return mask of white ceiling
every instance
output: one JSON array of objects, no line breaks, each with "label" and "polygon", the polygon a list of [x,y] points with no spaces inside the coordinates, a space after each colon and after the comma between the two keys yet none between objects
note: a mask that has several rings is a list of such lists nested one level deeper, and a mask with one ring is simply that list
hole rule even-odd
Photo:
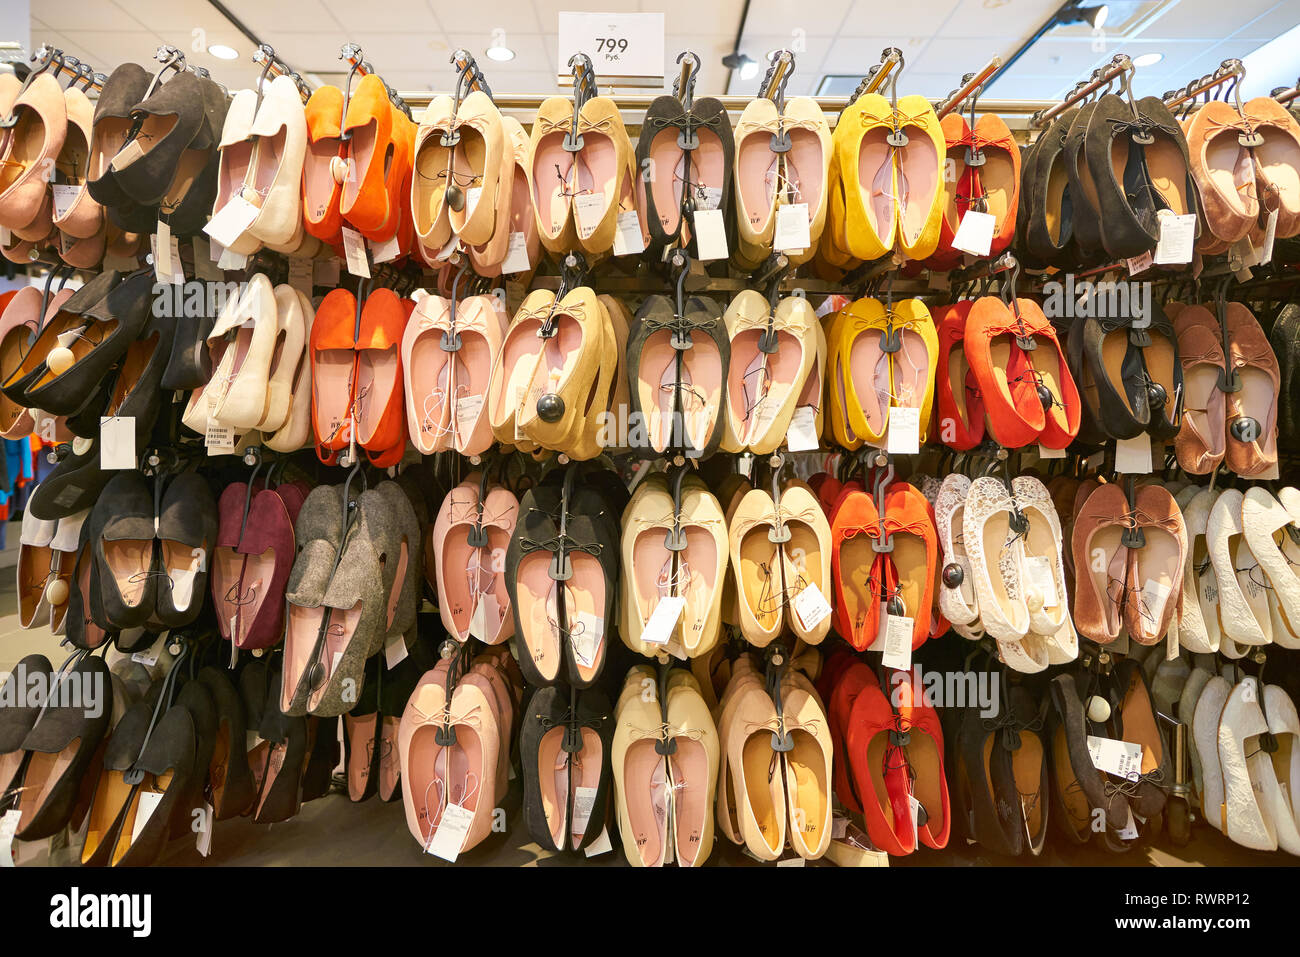
[{"label": "white ceiling", "polygon": [[[403,91],[449,90],[454,78],[448,55],[461,46],[474,53],[494,90],[503,94],[556,92],[557,13],[582,6],[608,11],[664,12],[668,34],[665,38],[666,75],[671,77],[677,53],[689,47],[704,61],[697,93],[724,92],[728,73],[719,60],[733,49],[745,0],[589,0],[495,0],[490,4],[455,5],[427,0],[293,0],[223,0],[233,14],[311,81],[336,82],[340,76],[339,46],[356,42],[387,82]],[[797,65],[786,91],[791,94],[814,93],[826,74],[860,76],[879,59],[882,48],[897,45],[906,60],[898,91],[941,97],[956,85],[962,73],[979,69],[993,54],[1008,55],[1060,6],[1061,0],[906,0],[904,18],[883,17],[880,0],[751,0],[739,50],[761,60],[770,50],[794,49]],[[1103,36],[1093,37],[1088,26],[1058,27],[1039,40],[987,94],[997,98],[1053,99],[1117,53],[1161,52],[1165,60],[1137,72],[1135,93],[1159,95],[1213,69],[1226,57],[1242,57],[1300,23],[1298,0],[1109,0],[1112,11]],[[32,5],[31,43],[48,42],[106,72],[123,61],[149,62],[158,44],[173,43],[231,89],[254,84],[259,69],[250,62],[253,44],[206,0],[40,0]],[[482,55],[498,28],[516,59],[500,64]],[[239,61],[221,61],[204,51],[212,43],[226,44],[241,52]],[[760,78],[742,82],[736,76],[730,93],[756,91]]]}]

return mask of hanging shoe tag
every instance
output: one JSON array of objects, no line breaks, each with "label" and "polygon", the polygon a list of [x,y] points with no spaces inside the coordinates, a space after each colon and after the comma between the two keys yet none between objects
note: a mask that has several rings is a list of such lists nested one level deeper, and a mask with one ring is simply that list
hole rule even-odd
[{"label": "hanging shoe tag", "polygon": [[1130,276],[1137,275],[1150,269],[1154,262],[1153,251],[1146,251],[1138,256],[1129,258],[1126,261],[1128,271]]},{"label": "hanging shoe tag", "polygon": [[229,247],[235,244],[258,216],[259,208],[246,200],[241,194],[234,197],[211,218],[203,228],[204,232],[223,247]]},{"label": "hanging shoe tag", "polygon": [[219,271],[234,270],[241,270],[247,267],[247,256],[225,248],[215,240],[211,243],[212,251],[216,256],[216,266]]},{"label": "hanging shoe tag", "polygon": [[0,818],[0,867],[15,867],[17,852],[14,846],[14,839],[22,814],[21,810],[16,809],[5,812]]},{"label": "hanging shoe tag", "polygon": [[100,467],[102,471],[119,470],[133,470],[137,468],[136,453],[136,439],[135,416],[101,416],[100,421]]},{"label": "hanging shoe tag", "polygon": [[1160,265],[1186,264],[1191,262],[1194,254],[1197,215],[1193,214],[1179,216],[1168,210],[1160,210],[1159,215],[1160,234],[1153,257],[1153,263]]},{"label": "hanging shoe tag", "polygon": [[151,249],[153,257],[155,277],[159,283],[179,285],[185,285],[185,277],[179,253],[178,239],[172,235],[168,224],[160,220],[157,224],[157,231],[150,237]]},{"label": "hanging shoe tag", "polygon": [[470,395],[459,397],[456,401],[455,410],[455,425],[457,435],[464,437],[470,434],[474,429],[479,419],[483,406],[485,397],[481,395]]},{"label": "hanging shoe tag", "polygon": [[810,631],[831,614],[832,609],[821,591],[815,583],[811,583],[794,597],[794,609],[804,629]]},{"label": "hanging shoe tag", "polygon": [[1105,773],[1112,774],[1126,780],[1137,780],[1140,775],[1143,749],[1142,745],[1109,738],[1087,735],[1087,746],[1094,767]]},{"label": "hanging shoe tag", "polygon": [[488,596],[480,595],[472,614],[469,626],[469,635],[482,641],[486,641],[487,636],[486,613],[487,600]]},{"label": "hanging shoe tag", "polygon": [[528,254],[526,234],[522,231],[514,231],[509,236],[506,256],[502,263],[501,268],[502,273],[508,275],[528,272],[532,267]]},{"label": "hanging shoe tag", "polygon": [[464,221],[468,221],[474,213],[482,197],[483,187],[470,187],[465,192],[464,217]]},{"label": "hanging shoe tag", "polygon": [[962,218],[952,243],[954,248],[978,257],[987,257],[990,253],[997,218],[991,214],[970,210]]},{"label": "hanging shoe tag", "polygon": [[340,275],[340,261],[336,258],[332,257],[328,259],[313,261],[313,284],[333,289],[338,286]]},{"label": "hanging shoe tag", "polygon": [[1139,834],[1135,817],[1130,806],[1126,805],[1126,823],[1123,829],[1118,832],[1119,839],[1127,841],[1132,841],[1138,838]]},{"label": "hanging shoe tag", "polygon": [[391,670],[408,657],[408,649],[404,634],[398,633],[388,638],[385,643],[385,661],[387,669]]},{"label": "hanging shoe tag", "polygon": [[891,454],[918,454],[920,449],[919,429],[920,425],[920,408],[894,406],[889,409],[889,419],[887,425],[887,442],[886,451]]},{"label": "hanging shoe tag", "polygon": [[52,184],[54,220],[64,217],[75,201],[83,187],[75,185],[61,184]]},{"label": "hanging shoe tag", "polygon": [[603,828],[599,837],[584,849],[584,853],[587,858],[594,857],[608,852],[613,849],[612,843],[609,838],[607,828]]},{"label": "hanging shoe tag", "polygon": [[364,239],[358,231],[345,226],[341,228],[343,239],[347,269],[350,274],[362,278],[371,278]]},{"label": "hanging shoe tag", "polygon": [[313,282],[314,272],[312,260],[300,257],[290,257],[288,271],[288,284],[294,289],[311,298],[313,291]]},{"label": "hanging shoe tag", "polygon": [[773,242],[774,252],[786,252],[801,253],[808,249],[811,245],[808,205],[803,203],[778,206]]},{"label": "hanging shoe tag", "polygon": [[1153,471],[1151,441],[1149,434],[1143,433],[1133,438],[1116,440],[1115,469],[1118,473],[1135,474],[1149,474]]},{"label": "hanging shoe tag", "polygon": [[223,274],[217,266],[217,257],[212,256],[212,247],[207,237],[196,236],[191,239],[193,253],[195,277],[199,280],[207,282],[224,280]]},{"label": "hanging shoe tag", "polygon": [[1140,594],[1139,611],[1144,625],[1150,633],[1154,633],[1158,627],[1172,590],[1171,586],[1154,579],[1147,579]]},{"label": "hanging shoe tag", "polygon": [[396,234],[382,243],[370,243],[372,261],[376,264],[392,261],[400,255],[401,251],[400,244]]},{"label": "hanging shoe tag", "polygon": [[911,669],[914,622],[910,617],[887,614],[885,624],[885,638],[882,657],[882,665],[907,672]]},{"label": "hanging shoe tag", "polygon": [[723,190],[717,187],[701,186],[697,192],[698,199],[695,208],[703,210],[712,210],[720,208],[723,195]]},{"label": "hanging shoe tag", "polygon": [[620,212],[618,216],[617,229],[614,239],[613,248],[614,257],[644,253],[645,247],[639,215],[635,209]]},{"label": "hanging shoe tag", "polygon": [[113,157],[110,163],[110,168],[115,172],[125,169],[144,155],[144,149],[138,138],[133,138],[130,142],[126,143]]},{"label": "hanging shoe tag", "polygon": [[591,668],[595,666],[601,642],[604,635],[604,619],[591,612],[583,611],[579,612],[571,630],[570,636],[575,658],[582,667]]},{"label": "hanging shoe tag", "polygon": [[792,452],[805,451],[816,451],[819,447],[819,441],[816,431],[815,419],[816,411],[814,407],[805,405],[797,408],[792,417],[786,440],[787,449]]},{"label": "hanging shoe tag", "polygon": [[426,848],[426,852],[451,863],[455,862],[463,846],[475,813],[457,804],[449,803],[443,810],[438,826]]},{"label": "hanging shoe tag", "polygon": [[579,232],[579,239],[588,239],[600,225],[604,218],[606,207],[606,199],[603,193],[578,194],[574,199],[574,206]]},{"label": "hanging shoe tag", "polygon": [[1055,577],[1050,559],[1040,556],[1026,556],[1025,568],[1028,587],[1038,596],[1042,598],[1042,607],[1049,609],[1058,607],[1059,603],[1056,586]]},{"label": "hanging shoe tag", "polygon": [[134,843],[147,825],[151,816],[162,800],[165,795],[161,792],[147,791],[141,790],[137,796],[137,806],[132,831],[131,842]]},{"label": "hanging shoe tag", "polygon": [[596,802],[597,788],[577,786],[574,791],[572,819],[570,833],[576,837],[584,835]]},{"label": "hanging shoe tag", "polygon": [[1259,264],[1263,265],[1271,263],[1273,257],[1278,217],[1278,209],[1274,208],[1269,214],[1266,225],[1263,243],[1259,250],[1258,257]]},{"label": "hanging shoe tag", "polygon": [[235,448],[235,435],[233,427],[222,425],[209,419],[205,434],[205,446],[209,455],[232,454]]},{"label": "hanging shoe tag", "polygon": [[1067,458],[1067,451],[1064,449],[1052,449],[1039,444],[1038,447],[1038,456],[1041,460],[1056,459],[1063,459]]},{"label": "hanging shoe tag", "polygon": [[660,599],[646,624],[641,636],[642,641],[649,644],[666,645],[674,635],[679,620],[685,605],[685,598],[678,596],[669,596]]},{"label": "hanging shoe tag", "polygon": [[724,217],[720,210],[706,210],[696,209],[693,214],[692,220],[697,246],[697,258],[702,261],[726,260],[729,255]]}]

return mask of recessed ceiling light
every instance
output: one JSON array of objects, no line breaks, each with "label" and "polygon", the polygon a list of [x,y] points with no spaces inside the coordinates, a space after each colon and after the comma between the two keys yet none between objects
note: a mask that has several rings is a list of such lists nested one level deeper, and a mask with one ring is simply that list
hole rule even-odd
[{"label": "recessed ceiling light", "polygon": [[515,56],[515,52],[502,44],[496,44],[486,49],[486,54],[490,59],[500,62],[504,62],[512,60]]},{"label": "recessed ceiling light", "polygon": [[1145,67],[1153,65],[1160,62],[1164,59],[1164,54],[1157,52],[1149,52],[1137,56],[1132,59],[1133,64],[1137,67]]},{"label": "recessed ceiling light", "polygon": [[758,75],[760,67],[758,62],[751,59],[743,63],[740,68],[739,75],[742,80],[749,80],[754,78]]},{"label": "recessed ceiling light", "polygon": [[207,47],[207,52],[220,59],[227,60],[233,60],[238,59],[239,55],[238,51],[229,46],[221,44],[214,44]]}]

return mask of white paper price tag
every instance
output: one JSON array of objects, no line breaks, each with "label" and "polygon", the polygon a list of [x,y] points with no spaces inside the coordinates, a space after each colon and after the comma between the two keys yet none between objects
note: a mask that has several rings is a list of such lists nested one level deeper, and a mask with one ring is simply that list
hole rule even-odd
[{"label": "white paper price tag", "polygon": [[157,664],[159,654],[159,650],[158,646],[151,646],[151,648],[143,651],[136,652],[131,655],[131,662],[139,663],[147,667],[152,667]]},{"label": "white paper price tag", "polygon": [[205,433],[205,445],[209,455],[215,455],[233,453],[236,442],[234,428],[209,421]]},{"label": "white paper price tag", "polygon": [[362,278],[371,278],[365,243],[364,239],[359,232],[348,227],[344,226],[341,230],[343,238],[347,269],[350,274]]},{"label": "white paper price tag", "polygon": [[905,616],[886,615],[882,664],[887,667],[905,671],[911,669],[912,644],[914,625],[913,619]]},{"label": "white paper price tag", "polygon": [[396,235],[381,243],[372,243],[370,247],[372,259],[375,264],[392,261],[400,255],[401,251],[400,244]]},{"label": "white paper price tag", "polygon": [[457,804],[449,803],[443,811],[438,826],[426,848],[426,852],[454,864],[463,846],[468,832],[473,820],[473,812]]},{"label": "white paper price tag", "polygon": [[810,229],[808,207],[806,203],[784,205],[778,207],[773,242],[773,249],[778,252],[802,252],[811,246]]},{"label": "white paper price tag", "polygon": [[214,215],[203,228],[204,232],[224,248],[234,245],[257,217],[260,210],[241,195],[236,195]]},{"label": "white paper price tag", "polygon": [[990,253],[996,222],[996,217],[988,213],[971,210],[965,213],[960,222],[952,243],[954,248],[978,257],[987,257]]},{"label": "white paper price tag", "polygon": [[619,213],[613,248],[614,256],[634,255],[644,252],[645,247],[639,215],[636,210],[626,210]]},{"label": "white paper price tag", "polygon": [[385,661],[387,669],[391,670],[408,657],[408,649],[404,634],[399,633],[389,637],[385,644]]},{"label": "white paper price tag", "polygon": [[1067,453],[1065,449],[1054,449],[1048,448],[1040,444],[1038,447],[1038,455],[1041,460],[1052,459],[1063,459],[1067,457]]},{"label": "white paper price tag", "polygon": [[178,239],[171,234],[169,226],[165,222],[159,221],[156,233],[150,236],[151,251],[153,255],[155,276],[159,283],[181,285],[185,284],[185,277],[179,253]]},{"label": "white paper price tag", "polygon": [[455,425],[457,434],[463,436],[473,431],[477,422],[485,400],[484,395],[467,395],[457,399],[455,405]]},{"label": "white paper price tag", "polygon": [[887,429],[887,442],[886,451],[891,454],[918,454],[920,447],[919,431],[920,427],[920,408],[902,407],[890,407]]},{"label": "white paper price tag", "polygon": [[1153,263],[1163,265],[1191,263],[1194,254],[1197,214],[1179,216],[1168,210],[1161,210],[1159,214],[1160,235],[1153,257]]},{"label": "white paper price tag", "polygon": [[100,468],[105,471],[114,470],[134,470],[136,466],[136,437],[135,418],[128,416],[101,416],[100,453]]},{"label": "white paper price tag", "polygon": [[685,598],[678,596],[671,596],[660,599],[650,617],[642,633],[642,641],[651,644],[667,644],[672,637],[685,605]]},{"label": "white paper price tag", "polygon": [[810,630],[814,628],[824,619],[831,614],[831,608],[824,595],[815,583],[809,583],[794,599],[794,609],[805,630]]},{"label": "white paper price tag", "polygon": [[510,234],[506,255],[501,267],[502,273],[507,275],[527,272],[532,266],[528,254],[526,234],[522,231],[515,231]]},{"label": "white paper price tag", "polygon": [[481,199],[483,187],[469,187],[465,192],[464,219],[466,222],[472,217]]},{"label": "white paper price tag", "polygon": [[301,292],[310,297],[313,291],[313,278],[314,272],[312,260],[298,257],[289,258],[288,283],[294,289]]},{"label": "white paper price tag", "polygon": [[1093,765],[1099,770],[1129,780],[1136,780],[1140,774],[1142,755],[1141,745],[1103,737],[1087,735],[1087,744]]},{"label": "white paper price tag", "polygon": [[604,217],[606,206],[605,197],[603,193],[578,194],[574,199],[574,206],[580,238],[585,239],[591,236],[600,225]]},{"label": "white paper price tag", "polygon": [[15,854],[13,847],[14,837],[22,816],[21,810],[16,809],[5,812],[0,818],[0,867],[15,867]]},{"label": "white paper price tag", "polygon": [[571,627],[570,638],[575,658],[582,667],[591,668],[595,665],[604,631],[604,623],[602,618],[590,612],[579,612]]},{"label": "white paper price tag", "polygon": [[612,844],[609,838],[607,828],[603,828],[599,837],[584,849],[584,853],[587,858],[591,858],[610,851],[613,849]]},{"label": "white paper price tag", "polygon": [[[590,57],[597,77],[625,80],[651,80],[662,81],[665,67],[664,40],[664,15],[660,13],[594,13],[561,11],[558,18],[558,62],[562,69],[575,54],[582,53]],[[568,72],[560,74],[561,82],[572,77]]]},{"label": "white paper price tag", "polygon": [[1118,832],[1118,837],[1122,840],[1136,840],[1139,835],[1135,818],[1130,805],[1126,805],[1126,822],[1124,828]]},{"label": "white paper price tag", "polygon": [[1132,439],[1120,439],[1116,441],[1115,468],[1117,472],[1128,474],[1148,474],[1152,472],[1152,452],[1150,436],[1144,433]]},{"label": "white paper price tag", "polygon": [[73,205],[82,187],[74,185],[60,184],[52,184],[54,218],[58,219],[63,217]]},{"label": "white paper price tag", "polygon": [[201,823],[196,840],[196,849],[201,857],[208,857],[211,852],[214,812],[213,806],[206,801],[202,809]]},{"label": "white paper price tag", "polygon": [[718,187],[702,186],[697,192],[698,200],[696,206],[697,209],[703,209],[707,210],[720,208],[723,195],[723,189]]},{"label": "white paper price tag", "polygon": [[247,267],[247,256],[222,247],[214,241],[213,243],[214,249],[219,250],[217,265],[218,270],[241,270]]},{"label": "white paper price tag", "polygon": [[1127,266],[1130,276],[1139,274],[1151,268],[1154,262],[1153,251],[1147,251],[1138,256],[1130,258],[1126,260]]},{"label": "white paper price tag", "polygon": [[693,227],[697,243],[698,258],[703,261],[726,260],[729,255],[726,237],[725,221],[720,210],[697,210],[693,214]]},{"label": "white paper price tag", "polygon": [[787,435],[786,445],[788,450],[792,452],[801,451],[813,451],[819,448],[819,441],[816,431],[815,409],[811,406],[800,406],[795,410]]},{"label": "white paper price tag", "polygon": [[1051,561],[1047,557],[1037,556],[1027,556],[1025,562],[1025,570],[1029,588],[1042,597],[1043,608],[1056,608],[1059,603],[1054,575]]},{"label": "white paper price tag", "polygon": [[1147,579],[1140,594],[1139,610],[1144,626],[1153,631],[1157,628],[1166,606],[1172,590],[1171,586],[1154,579]]},{"label": "white paper price tag", "polygon": [[147,825],[150,818],[164,797],[163,792],[147,791],[139,791],[138,800],[132,832],[132,842],[136,841]]},{"label": "white paper price tag", "polygon": [[1269,213],[1262,246],[1260,247],[1258,259],[1259,264],[1267,264],[1271,262],[1273,257],[1279,211],[1275,209]]},{"label": "white paper price tag", "polygon": [[123,170],[144,155],[144,149],[139,139],[133,138],[130,142],[126,143],[113,157],[110,163],[110,168],[115,171]]},{"label": "white paper price tag", "polygon": [[597,788],[577,786],[574,791],[571,831],[572,835],[584,835],[595,805]]}]

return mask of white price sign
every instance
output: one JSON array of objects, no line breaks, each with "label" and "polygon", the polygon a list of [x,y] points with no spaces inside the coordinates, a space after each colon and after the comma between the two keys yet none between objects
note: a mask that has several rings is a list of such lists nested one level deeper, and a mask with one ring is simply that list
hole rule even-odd
[{"label": "white price sign", "polygon": [[[664,15],[660,13],[589,13],[561,11],[559,15],[558,42],[558,65],[564,71],[572,55],[583,53],[589,57],[601,86],[634,86],[662,83],[664,76]],[[559,76],[561,83],[572,80],[572,73],[562,71]]]}]

